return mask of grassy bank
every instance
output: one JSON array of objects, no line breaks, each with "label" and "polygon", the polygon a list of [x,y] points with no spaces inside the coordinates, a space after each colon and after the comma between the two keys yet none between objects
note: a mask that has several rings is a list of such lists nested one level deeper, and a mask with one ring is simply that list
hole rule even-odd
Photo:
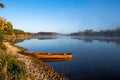
[{"label": "grassy bank", "polygon": [[4,42],[6,49],[5,51],[1,50],[0,51],[0,80],[67,80],[69,79],[60,74],[56,72],[55,72],[53,68],[49,66],[44,64],[43,62],[36,58],[34,58],[27,56],[22,55],[17,53],[17,52],[21,50],[20,48],[14,46],[7,42]]},{"label": "grassy bank", "polygon": [[27,80],[28,78],[27,79],[27,74],[25,73],[27,73],[24,69],[23,63],[24,64],[23,62],[16,59],[16,56],[14,56],[10,54],[5,53],[4,51],[0,51],[0,80]]}]

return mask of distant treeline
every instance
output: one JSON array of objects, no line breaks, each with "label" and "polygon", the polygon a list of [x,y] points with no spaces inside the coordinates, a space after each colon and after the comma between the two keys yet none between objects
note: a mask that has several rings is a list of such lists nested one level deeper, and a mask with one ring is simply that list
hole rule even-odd
[{"label": "distant treeline", "polygon": [[120,38],[120,28],[115,28],[117,29],[111,29],[110,31],[110,29],[98,31],[93,31],[92,29],[83,31],[75,32],[76,33],[72,33],[69,35],[82,36],[107,36],[105,37],[109,36],[107,37],[112,36],[117,36],[115,37],[119,36]]},{"label": "distant treeline", "polygon": [[34,35],[36,33],[26,32],[25,31],[18,29],[14,29],[14,33],[17,35]]},{"label": "distant treeline", "polygon": [[36,33],[26,32],[22,30],[18,29],[14,29],[14,33],[17,35],[58,35],[60,33],[52,32],[40,32]]},{"label": "distant treeline", "polygon": [[60,33],[52,32],[39,32],[35,35],[58,35]]}]

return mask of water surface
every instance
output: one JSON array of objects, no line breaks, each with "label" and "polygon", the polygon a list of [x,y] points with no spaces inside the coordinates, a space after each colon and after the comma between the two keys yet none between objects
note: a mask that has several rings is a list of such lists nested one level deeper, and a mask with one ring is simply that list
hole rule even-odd
[{"label": "water surface", "polygon": [[25,40],[22,42],[17,43],[15,44],[25,48],[32,52],[47,52],[51,53],[52,52],[56,52],[69,53],[69,52],[73,53],[73,57],[72,61],[62,62],[47,62],[44,64],[48,64],[52,66],[57,72],[62,73],[66,76],[70,78],[72,80],[120,80],[120,47],[119,42],[120,44],[120,39],[118,38],[107,38],[103,37],[99,38],[100,37],[95,38],[87,37],[76,37],[72,36],[74,37],[61,37],[49,38],[39,37],[38,39],[36,38],[29,40]]}]

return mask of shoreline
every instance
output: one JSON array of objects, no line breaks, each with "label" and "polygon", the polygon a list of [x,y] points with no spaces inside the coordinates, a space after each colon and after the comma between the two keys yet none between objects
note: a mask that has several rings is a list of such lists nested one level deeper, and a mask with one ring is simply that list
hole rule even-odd
[{"label": "shoreline", "polygon": [[59,73],[54,71],[54,70],[51,66],[47,65],[46,65],[40,60],[39,59],[28,56],[27,56],[17,53],[22,50],[21,49],[18,45],[18,47],[8,42],[4,42],[4,44],[6,47],[6,53],[9,54],[17,56],[17,58],[16,59],[21,61],[24,62],[25,66],[25,70],[30,74],[33,79],[29,79],[31,80],[35,79],[33,80],[69,80],[69,78],[68,78],[63,75],[59,74]]}]

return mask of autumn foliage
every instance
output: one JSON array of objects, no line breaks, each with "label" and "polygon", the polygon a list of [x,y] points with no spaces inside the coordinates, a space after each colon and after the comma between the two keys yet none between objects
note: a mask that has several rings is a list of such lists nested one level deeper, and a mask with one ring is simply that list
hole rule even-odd
[{"label": "autumn foliage", "polygon": [[14,35],[13,26],[11,22],[7,21],[7,20],[0,17],[0,31],[2,34],[13,35]]}]

